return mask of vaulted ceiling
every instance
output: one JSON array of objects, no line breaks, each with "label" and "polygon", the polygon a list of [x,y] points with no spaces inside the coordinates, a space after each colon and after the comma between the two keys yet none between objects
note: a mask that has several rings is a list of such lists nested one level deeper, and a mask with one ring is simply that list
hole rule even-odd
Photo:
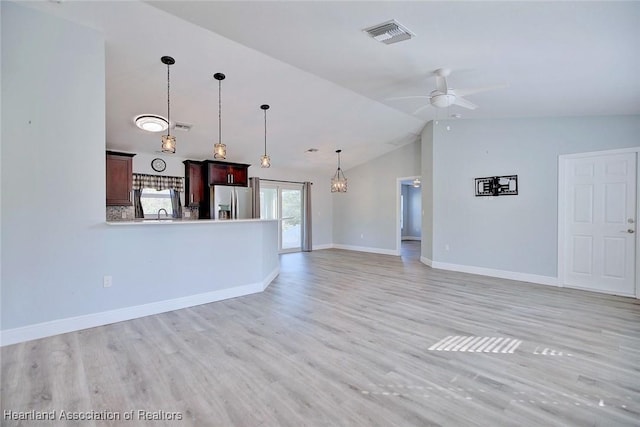
[{"label": "vaulted ceiling", "polygon": [[[640,115],[640,2],[534,2],[267,1],[166,1],[158,2],[46,2],[28,5],[101,30],[106,38],[107,140],[108,148],[139,152],[159,151],[161,135],[144,132],[132,125],[134,116],[144,113],[166,115],[166,66],[159,61],[162,55],[174,56],[176,63],[171,69],[171,120],[194,125],[189,132],[175,130],[178,156],[197,159],[212,158],[211,148],[218,139],[218,83],[212,75],[220,71],[228,77],[222,82],[222,138],[228,147],[228,160],[258,164],[264,141],[264,119],[260,104],[271,104],[267,117],[268,150],[274,167],[328,169],[335,167],[335,149],[341,148],[344,169],[416,140],[426,121],[460,115],[460,119],[612,115]],[[466,98],[479,106],[475,111],[456,106],[438,109],[426,105],[429,99],[401,97],[429,94],[436,86],[433,70],[450,67],[449,87],[456,89],[502,86],[493,90],[470,95]],[[413,39],[389,45],[376,41],[361,30],[394,18],[416,35]],[[318,153],[306,153],[308,148],[318,148]]]}]

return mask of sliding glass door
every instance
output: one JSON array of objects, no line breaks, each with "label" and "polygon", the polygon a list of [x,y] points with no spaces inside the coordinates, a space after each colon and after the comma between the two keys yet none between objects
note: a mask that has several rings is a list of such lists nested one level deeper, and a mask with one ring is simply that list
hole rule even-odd
[{"label": "sliding glass door", "polygon": [[268,183],[262,182],[260,190],[260,195],[261,219],[279,219],[279,252],[296,252],[301,250],[302,236],[301,230],[302,220],[302,184],[280,183]]}]

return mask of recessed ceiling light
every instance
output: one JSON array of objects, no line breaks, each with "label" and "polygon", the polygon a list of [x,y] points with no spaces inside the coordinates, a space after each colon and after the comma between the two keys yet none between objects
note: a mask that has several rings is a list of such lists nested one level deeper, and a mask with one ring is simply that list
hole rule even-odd
[{"label": "recessed ceiling light", "polygon": [[318,152],[320,150],[316,148],[310,148],[305,151],[305,152],[312,153]]},{"label": "recessed ceiling light", "polygon": [[164,131],[168,129],[168,123],[166,119],[160,116],[156,115],[148,114],[143,114],[145,115],[140,115],[134,118],[134,122],[137,127],[143,130],[151,132],[160,132]]}]

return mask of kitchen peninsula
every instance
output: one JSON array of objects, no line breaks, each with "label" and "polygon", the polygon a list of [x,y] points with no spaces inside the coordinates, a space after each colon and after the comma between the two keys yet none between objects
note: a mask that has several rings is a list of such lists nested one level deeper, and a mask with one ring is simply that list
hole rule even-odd
[{"label": "kitchen peninsula", "polygon": [[[98,307],[93,308],[94,314],[71,325],[61,324],[59,332],[76,329],[79,322],[85,328],[199,305],[231,298],[262,292],[279,273],[278,241],[278,221],[251,218],[237,219],[211,219],[213,210],[210,206],[215,196],[209,192],[217,182],[215,172],[224,167],[239,169],[244,175],[223,175],[224,188],[248,188],[247,166],[210,161],[187,161],[178,163],[183,167],[186,185],[184,189],[185,212],[196,212],[196,215],[172,219],[170,207],[158,210],[158,215],[149,215],[145,218],[134,218],[134,185],[141,186],[135,180],[142,176],[148,179],[158,176],[171,180],[180,174],[175,162],[169,163],[170,171],[154,170],[154,175],[149,175],[145,168],[150,162],[150,155],[107,151],[106,156],[106,194],[107,220],[100,229],[104,240],[100,253],[105,262],[104,270],[98,273],[104,281]],[[182,190],[182,183],[175,183],[178,192]],[[155,188],[153,181],[148,187]]]}]

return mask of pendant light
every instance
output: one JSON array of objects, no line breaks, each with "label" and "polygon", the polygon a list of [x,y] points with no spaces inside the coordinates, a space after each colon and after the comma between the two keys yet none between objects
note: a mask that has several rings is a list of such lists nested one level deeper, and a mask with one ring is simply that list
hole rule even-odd
[{"label": "pendant light", "polygon": [[220,159],[224,160],[226,157],[226,145],[222,143],[221,134],[221,81],[225,79],[225,75],[221,73],[215,73],[213,77],[219,82],[219,141],[214,146],[214,159]]},{"label": "pendant light", "polygon": [[264,111],[265,134],[264,143],[264,154],[260,159],[260,164],[262,168],[269,168],[270,166],[270,156],[267,155],[267,147],[266,149],[267,143],[267,124],[266,113],[269,108],[270,108],[268,104],[264,104],[259,107]]},{"label": "pendant light", "polygon": [[161,62],[167,65],[167,131],[167,135],[162,136],[162,152],[174,154],[176,150],[176,138],[170,134],[170,66],[176,63],[173,57],[167,56],[161,57]]},{"label": "pendant light", "polygon": [[338,156],[338,168],[331,181],[331,192],[347,192],[347,180],[342,171],[340,165],[340,154],[342,150],[338,149],[336,152]]},{"label": "pendant light", "polygon": [[419,188],[421,184],[421,182],[420,178],[415,178],[413,181],[413,187],[415,188]]}]

